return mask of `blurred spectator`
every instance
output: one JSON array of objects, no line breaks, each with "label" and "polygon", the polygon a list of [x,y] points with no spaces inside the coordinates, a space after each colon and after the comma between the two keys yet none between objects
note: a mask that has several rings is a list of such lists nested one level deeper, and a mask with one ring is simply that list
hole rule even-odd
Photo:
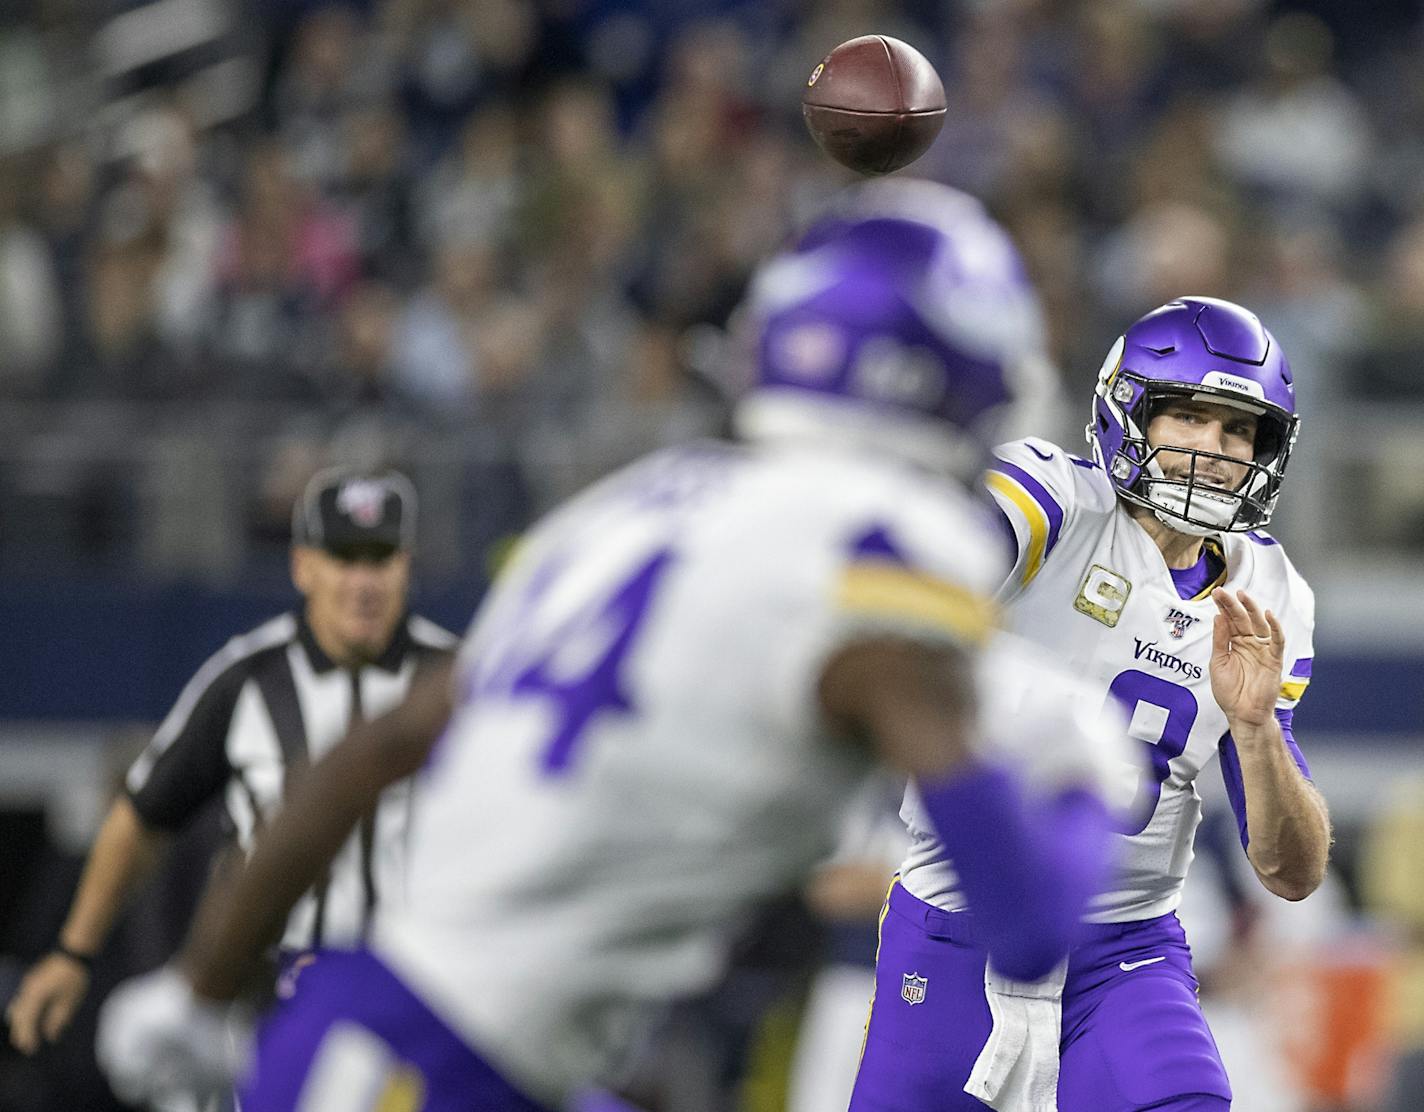
[{"label": "blurred spectator", "polygon": [[325,315],[358,274],[354,230],[351,223],[318,199],[292,175],[286,150],[273,141],[253,147],[246,159],[238,211],[224,234],[216,301],[208,338],[210,350],[235,379],[236,388],[257,397],[312,396],[311,372],[317,361]]},{"label": "blurred spectator", "polygon": [[[1373,288],[1373,307],[1358,354],[1350,368],[1350,384],[1355,394],[1398,413],[1401,405],[1424,405],[1424,219],[1419,219],[1399,230],[1387,249],[1384,272]],[[1407,424],[1377,430],[1374,439],[1378,449],[1370,461],[1365,487],[1371,491],[1361,522],[1370,534],[1386,542],[1413,548],[1424,544],[1424,485],[1417,480],[1424,463],[1424,447],[1416,430]]]},{"label": "blurred spectator", "polygon": [[62,306],[55,265],[44,237],[21,219],[18,202],[20,168],[16,159],[0,160],[0,353],[0,393],[37,393],[58,351],[63,334]]},{"label": "blurred spectator", "polygon": [[1227,166],[1243,180],[1279,198],[1299,198],[1342,207],[1358,202],[1367,179],[1374,144],[1371,126],[1359,98],[1331,71],[1333,39],[1329,30],[1317,17],[1296,11],[1277,17],[1266,35],[1261,76],[1231,96],[1217,134],[1220,150]]},{"label": "blurred spectator", "polygon": [[1237,209],[1241,205],[1233,182],[1223,175],[1213,142],[1219,107],[1216,101],[1188,93],[1169,103],[1146,130],[1130,168],[1125,171],[1120,199],[1107,210],[1120,219],[1136,207],[1176,202],[1219,212]]},{"label": "blurred spectator", "polygon": [[578,485],[657,448],[717,434],[724,422],[724,404],[714,390],[686,367],[682,338],[669,328],[641,324],[631,340],[617,383],[608,384],[607,392],[591,400],[578,435],[580,470],[573,485]]},{"label": "blurred spectator", "polygon": [[476,340],[479,313],[488,303],[493,293],[495,261],[489,249],[457,240],[438,250],[433,261],[433,280],[411,298],[397,325],[392,359],[395,385],[432,415],[471,410],[476,400],[480,379],[479,355]]},{"label": "blurred spectator", "polygon": [[175,106],[161,104],[139,114],[126,126],[120,139],[121,151],[129,161],[128,175],[120,188],[133,195],[128,203],[140,210],[162,252],[153,277],[157,328],[164,343],[191,359],[212,306],[225,212],[208,182],[200,175],[198,143],[190,118]]},{"label": "blurred spectator", "polygon": [[[1077,49],[1067,54],[1070,63],[1064,76],[1082,138],[1092,153],[1095,172],[1088,180],[1089,190],[1112,192],[1114,183],[1128,176],[1139,138],[1161,107],[1156,87],[1159,62],[1164,50],[1159,28],[1153,24],[1141,4],[1128,0],[1084,6],[1077,11],[1073,37]],[[1109,197],[1099,198],[1105,212],[1120,217],[1124,210]]]},{"label": "blurred spectator", "polygon": [[1160,20],[1171,49],[1162,76],[1174,93],[1215,91],[1232,87],[1249,78],[1256,68],[1261,27],[1269,0],[1147,0],[1142,6]]},{"label": "blurred spectator", "polygon": [[155,292],[156,276],[162,260],[162,241],[153,231],[120,227],[128,214],[114,213],[109,241],[97,245],[89,260],[86,288],[87,304],[86,330],[88,375],[78,391],[83,395],[122,398],[153,399],[171,393],[175,378],[174,362],[160,340]]},{"label": "blurred spectator", "polygon": [[1200,986],[1199,995],[1227,1068],[1235,1106],[1253,1112],[1304,1112],[1306,1102],[1298,1084],[1291,1078],[1281,1045],[1259,1003],[1271,990],[1274,938],[1263,920],[1270,908],[1242,853],[1229,807],[1215,792],[1216,807],[1205,808],[1194,846],[1196,857],[1186,883],[1179,915],[1188,931]]},{"label": "blurred spectator", "polygon": [[556,258],[579,269],[583,280],[596,284],[607,282],[633,232],[640,187],[637,168],[621,161],[612,98],[606,88],[586,82],[562,82],[552,87],[539,103],[533,147],[540,155],[533,161],[519,217],[520,235],[517,245],[529,266]]},{"label": "blurred spectator", "polygon": [[898,814],[904,785],[886,778],[871,781],[847,810],[836,849],[809,882],[804,897],[824,936],[822,962],[813,976],[802,1013],[790,1068],[786,1112],[820,1112],[848,1105],[855,1080],[869,1004],[874,993],[878,922],[892,880],[905,856],[909,840]]},{"label": "blurred spectator", "polygon": [[298,24],[286,67],[278,78],[271,102],[276,134],[291,155],[294,175],[326,195],[332,194],[347,175],[350,146],[346,133],[352,115],[379,102],[390,83],[376,43],[351,5],[331,2],[315,9]]},{"label": "blurred spectator", "polygon": [[390,0],[379,9],[382,26],[400,67],[399,79],[417,147],[419,165],[426,166],[444,154],[471,112],[486,98],[509,95],[517,89],[538,40],[538,16],[532,0]]},{"label": "blurred spectator", "polygon": [[[77,323],[82,314],[81,297],[83,262],[87,242],[96,228],[97,174],[91,150],[81,142],[62,142],[48,149],[41,158],[33,198],[33,227],[43,237],[52,262],[61,314],[59,318],[61,347],[77,330]],[[25,195],[22,181],[7,182],[6,197],[18,199]]]},{"label": "blurred spectator", "polygon": [[1333,433],[1326,416],[1345,403],[1351,392],[1348,369],[1357,357],[1367,333],[1368,302],[1344,271],[1347,246],[1332,225],[1300,217],[1263,223],[1249,239],[1242,265],[1250,291],[1244,295],[1290,356],[1298,402],[1310,439],[1305,450],[1293,454],[1290,468],[1301,490],[1311,492],[1306,500],[1287,494],[1272,524],[1272,534],[1294,548],[1317,553],[1329,542],[1328,532],[1336,525],[1318,513],[1318,506],[1341,481],[1326,451],[1325,437]]},{"label": "blurred spectator", "polygon": [[[508,439],[516,438],[538,420],[539,407],[556,408],[562,403],[559,391],[538,389],[533,379],[546,343],[549,322],[531,300],[508,293],[491,301],[480,314],[476,331],[477,360],[480,370],[479,405],[484,428],[504,430]],[[568,426],[564,423],[557,423],[560,431]]]},{"label": "blurred spectator", "polygon": [[413,407],[392,378],[394,335],[400,307],[399,297],[390,286],[371,280],[354,288],[339,309],[329,365],[323,377],[326,395],[335,411],[375,410],[391,417],[411,414]]},{"label": "blurred spectator", "polygon": [[515,217],[522,200],[522,178],[520,166],[520,119],[514,107],[499,101],[474,113],[463,129],[460,142],[418,188],[421,244],[429,251],[444,243],[469,242],[492,247],[507,245],[513,235]]},{"label": "blurred spectator", "polygon": [[1423,218],[1400,229],[1388,246],[1384,269],[1374,289],[1375,317],[1369,336],[1354,368],[1354,387],[1364,396],[1378,399],[1411,398],[1424,401],[1424,222]]},{"label": "blurred spectator", "polygon": [[1415,34],[1396,36],[1382,43],[1357,74],[1357,87],[1367,99],[1371,123],[1378,129],[1378,142],[1369,172],[1383,209],[1375,218],[1386,225],[1400,219],[1407,220],[1424,212],[1424,83],[1418,79],[1424,70],[1424,39],[1416,28]]},{"label": "blurred spectator", "polygon": [[1397,932],[1402,951],[1391,981],[1391,1034],[1397,1053],[1389,1099],[1380,1112],[1411,1112],[1424,1100],[1424,877],[1419,864],[1424,855],[1424,782],[1414,779],[1397,784],[1371,828],[1363,854],[1362,883],[1366,906]]},{"label": "blurred spectator", "polygon": [[1222,222],[1205,210],[1178,202],[1150,203],[1132,215],[1123,226],[1105,238],[1096,268],[1101,295],[1124,320],[1181,295],[1210,289],[1215,296],[1231,298],[1234,291],[1230,275],[1230,237]]},{"label": "blurred spectator", "polygon": [[389,105],[376,105],[347,116],[343,133],[347,153],[343,176],[333,198],[354,231],[361,269],[367,275],[381,278],[408,287],[418,281],[422,260],[415,250],[414,213],[412,199],[414,186],[407,167],[404,119]]},{"label": "blurred spectator", "polygon": [[948,108],[942,133],[925,157],[928,171],[938,179],[981,197],[993,197],[1008,181],[1009,144],[1017,123],[1035,112],[1035,92],[1027,86],[1027,47],[1021,22],[1010,8],[994,6],[978,9],[956,36],[945,78]]}]

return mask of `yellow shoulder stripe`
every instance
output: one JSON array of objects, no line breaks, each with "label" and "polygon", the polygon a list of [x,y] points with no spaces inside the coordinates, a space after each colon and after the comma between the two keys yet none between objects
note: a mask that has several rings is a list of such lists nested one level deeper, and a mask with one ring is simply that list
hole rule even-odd
[{"label": "yellow shoulder stripe", "polygon": [[377,1098],[372,1112],[418,1112],[424,1106],[426,1093],[424,1076],[416,1066],[400,1062],[387,1077],[386,1083]]},{"label": "yellow shoulder stripe", "polygon": [[1280,686],[1280,698],[1293,701],[1299,700],[1310,683],[1310,679],[1291,679]]},{"label": "yellow shoulder stripe", "polygon": [[960,639],[975,643],[984,641],[997,625],[997,607],[991,599],[954,584],[883,561],[858,563],[846,569],[838,585],[837,602],[845,609],[909,619],[917,623],[933,625],[950,632]]},{"label": "yellow shoulder stripe", "polygon": [[998,471],[989,471],[986,476],[986,484],[993,490],[1011,501],[1024,517],[1029,527],[1030,537],[1020,581],[1021,586],[1027,586],[1042,567],[1049,529],[1048,517],[1039,503],[1012,478]]}]

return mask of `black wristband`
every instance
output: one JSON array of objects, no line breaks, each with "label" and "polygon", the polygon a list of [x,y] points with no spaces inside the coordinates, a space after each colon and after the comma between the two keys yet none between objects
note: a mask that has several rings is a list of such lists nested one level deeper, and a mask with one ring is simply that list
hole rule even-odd
[{"label": "black wristband", "polygon": [[79,964],[88,972],[92,971],[95,956],[83,954],[71,949],[61,942],[57,941],[53,948],[53,952],[65,957]]}]

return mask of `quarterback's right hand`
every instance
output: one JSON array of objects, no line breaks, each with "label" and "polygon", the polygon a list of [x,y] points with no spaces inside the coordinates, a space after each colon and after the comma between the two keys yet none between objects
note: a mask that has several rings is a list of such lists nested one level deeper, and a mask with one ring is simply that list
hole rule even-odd
[{"label": "quarterback's right hand", "polygon": [[35,963],[24,977],[6,1012],[12,1044],[25,1055],[33,1055],[43,1042],[54,1042],[63,1033],[88,991],[91,976],[82,961],[58,952],[52,952]]},{"label": "quarterback's right hand", "polygon": [[196,996],[186,978],[176,968],[166,967],[123,983],[101,1008],[96,1046],[97,1057],[118,1097],[131,1102],[154,1101],[182,1094],[204,1098],[228,1089],[245,1064],[250,1040],[249,1027],[232,1006]]}]

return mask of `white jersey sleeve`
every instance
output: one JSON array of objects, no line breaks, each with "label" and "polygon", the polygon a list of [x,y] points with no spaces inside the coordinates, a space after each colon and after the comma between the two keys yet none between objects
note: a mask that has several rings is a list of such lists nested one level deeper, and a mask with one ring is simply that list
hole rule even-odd
[{"label": "white jersey sleeve", "polygon": [[1286,589],[1283,609],[1276,615],[1282,622],[1286,638],[1285,653],[1285,671],[1277,703],[1278,717],[1280,712],[1293,712],[1303,697],[1310,683],[1313,666],[1313,636],[1315,620],[1315,603],[1313,591],[1299,574],[1281,548],[1267,534],[1255,533],[1254,537],[1262,547],[1278,549],[1281,567],[1278,574]]},{"label": "white jersey sleeve", "polygon": [[1093,464],[1039,438],[1027,438],[998,446],[984,480],[987,489],[1012,530],[1016,549],[1014,566],[1003,587],[1001,597],[1010,599],[1030,586],[1078,516],[1111,513],[1113,501],[1089,478]]}]

